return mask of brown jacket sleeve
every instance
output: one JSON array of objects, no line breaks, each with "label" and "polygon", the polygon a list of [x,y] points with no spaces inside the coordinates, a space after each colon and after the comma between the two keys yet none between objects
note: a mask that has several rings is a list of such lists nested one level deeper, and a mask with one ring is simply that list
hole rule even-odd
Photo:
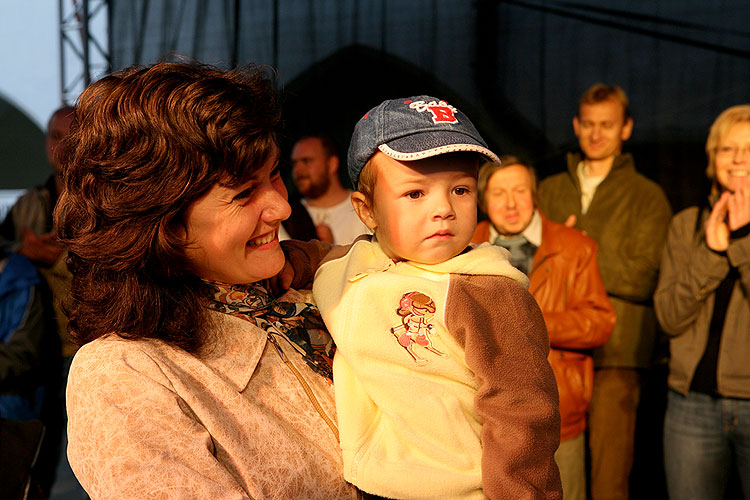
[{"label": "brown jacket sleeve", "polygon": [[283,250],[294,271],[294,276],[291,287],[298,289],[310,288],[317,269],[324,263],[344,256],[351,248],[353,244],[361,240],[370,240],[373,235],[362,235],[348,245],[332,245],[328,243],[316,240],[307,241],[287,240],[280,242]]},{"label": "brown jacket sleeve", "polygon": [[294,271],[294,277],[291,286],[296,289],[305,289],[311,287],[314,275],[321,262],[325,256],[331,249],[332,245],[328,243],[315,240],[307,241],[289,240],[281,241],[281,245],[287,259],[291,265]]},{"label": "brown jacket sleeve", "polygon": [[666,245],[662,259],[658,286],[654,295],[654,304],[657,317],[663,330],[669,335],[680,335],[686,332],[698,318],[702,309],[729,272],[730,264],[726,256],[712,251],[706,244],[701,223],[701,235],[696,235],[696,218],[700,215],[697,209],[690,208],[676,215],[671,222]]},{"label": "brown jacket sleeve", "polygon": [[466,361],[479,383],[475,401],[476,409],[483,420],[482,435],[482,473],[484,494],[490,499],[508,498],[519,499],[562,499],[560,478],[554,455],[559,443],[560,421],[556,383],[547,359],[549,344],[542,314],[533,298],[524,287],[508,278],[492,276],[473,276],[459,275],[452,278],[446,313],[447,328],[465,348]]}]

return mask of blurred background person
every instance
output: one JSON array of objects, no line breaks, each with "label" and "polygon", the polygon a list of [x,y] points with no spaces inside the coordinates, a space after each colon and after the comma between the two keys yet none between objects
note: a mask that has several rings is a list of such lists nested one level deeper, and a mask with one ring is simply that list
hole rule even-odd
[{"label": "blurred background person", "polygon": [[339,176],[339,169],[341,165],[338,149],[333,139],[324,134],[303,136],[294,144],[291,155],[293,181],[302,197],[301,201],[309,213],[316,227],[318,239],[335,244],[344,245],[350,243],[358,236],[370,232],[357,216],[352,206],[351,199],[352,191],[344,187]]},{"label": "blurred background person", "polygon": [[543,213],[553,221],[575,226],[597,242],[599,249],[597,259],[602,280],[618,318],[609,341],[594,350],[595,375],[593,392],[589,413],[589,444],[591,463],[591,493],[593,500],[629,500],[629,480],[634,458],[636,419],[644,373],[653,366],[657,324],[652,303],[652,296],[657,282],[660,258],[672,212],[665,194],[659,185],[636,171],[633,156],[622,152],[624,142],[630,138],[634,124],[630,114],[628,98],[620,87],[598,83],[586,90],[580,99],[577,113],[573,120],[573,128],[581,150],[567,155],[567,170],[549,177],[540,182],[538,203]]},{"label": "blurred background person", "polygon": [[[30,436],[31,440],[25,438],[26,434],[20,424],[6,425],[4,430],[15,429],[14,437],[5,436],[0,444],[0,460],[8,469],[28,474],[29,468],[15,469],[20,465],[27,467],[34,464],[33,480],[45,497],[49,494],[55,471],[61,428],[59,390],[60,345],[51,305],[51,295],[46,285],[29,259],[16,253],[3,253],[0,257],[0,418],[11,421],[42,422],[43,432],[40,437]],[[0,491],[10,487],[11,483],[0,485]],[[25,462],[24,457],[33,456],[32,462]],[[16,443],[10,447],[9,442]]]},{"label": "blurred background person", "polygon": [[13,206],[0,227],[0,235],[7,241],[16,242],[15,248],[17,252],[30,258],[35,264],[50,268],[57,262],[63,252],[63,248],[57,240],[53,224],[53,210],[62,186],[60,171],[60,159],[57,154],[59,142],[68,135],[74,115],[74,107],[64,106],[53,113],[49,120],[45,137],[45,150],[48,161],[53,171],[45,183],[30,189],[19,198]]},{"label": "blurred background person", "polygon": [[688,208],[676,214],[671,223],[654,300],[657,315],[663,329],[670,335],[669,391],[664,427],[664,457],[668,491],[671,500],[722,500],[732,468],[736,467],[746,499],[750,496],[750,104],[730,107],[719,115],[711,127],[706,144],[708,163],[706,174],[712,182],[708,205]]},{"label": "blurred background person", "polygon": [[56,386],[61,391],[58,395],[60,433],[50,432],[46,439],[52,439],[55,435],[60,439],[58,464],[55,481],[52,490],[53,498],[64,498],[72,500],[86,498],[83,490],[77,482],[68,463],[65,451],[67,441],[65,432],[66,420],[64,405],[64,390],[72,358],[77,348],[68,335],[67,320],[61,304],[69,291],[72,278],[66,264],[67,254],[63,245],[59,242],[53,218],[53,212],[63,185],[61,170],[63,158],[61,142],[69,135],[74,118],[75,108],[70,106],[62,106],[51,114],[45,135],[45,151],[52,173],[44,184],[31,188],[20,197],[12,207],[0,227],[0,235],[12,249],[31,260],[52,292],[52,298],[45,306],[53,309],[49,316],[55,319],[60,340],[57,344],[61,350],[60,381]]},{"label": "blurred background person", "polygon": [[0,227],[0,236],[7,242],[11,242],[11,248],[31,260],[43,276],[52,290],[59,332],[61,336],[63,356],[71,358],[76,348],[67,335],[67,320],[60,307],[60,299],[65,296],[69,288],[71,278],[66,266],[64,247],[58,240],[53,218],[53,211],[63,184],[61,176],[61,152],[58,147],[61,141],[69,134],[75,111],[73,107],[63,106],[55,111],[50,117],[45,137],[45,152],[53,172],[44,184],[31,188],[19,198],[9,211]]},{"label": "blurred background person", "polygon": [[279,228],[279,241],[291,239],[303,241],[308,241],[314,239],[321,239],[330,243],[332,238],[327,232],[322,234],[323,238],[319,237],[318,232],[307,210],[301,201],[299,197],[290,197],[288,201],[291,208],[291,213],[290,217],[282,222]]},{"label": "blurred background person", "polygon": [[603,285],[596,260],[597,246],[594,241],[577,230],[548,220],[536,207],[537,187],[536,175],[533,168],[513,156],[505,156],[501,158],[502,164],[486,163],[480,168],[478,186],[480,207],[490,218],[478,224],[472,241],[478,243],[489,241],[509,249],[513,264],[529,275],[529,290],[539,304],[547,326],[551,348],[548,358],[556,378],[560,398],[561,442],[555,456],[561,475],[564,499],[569,500],[586,500],[585,433],[587,412],[593,389],[594,367],[591,349],[603,345],[608,339],[614,326],[616,317]]}]

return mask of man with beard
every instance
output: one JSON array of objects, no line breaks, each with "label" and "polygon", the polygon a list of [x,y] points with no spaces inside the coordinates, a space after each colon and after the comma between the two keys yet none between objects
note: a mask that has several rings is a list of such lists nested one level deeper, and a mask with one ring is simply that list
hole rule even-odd
[{"label": "man with beard", "polygon": [[309,213],[316,227],[318,239],[341,245],[348,244],[361,234],[369,233],[369,229],[362,223],[354,211],[350,199],[352,191],[343,186],[339,177],[340,158],[334,140],[323,134],[303,136],[294,145],[291,156],[293,179],[302,197],[301,201]]}]

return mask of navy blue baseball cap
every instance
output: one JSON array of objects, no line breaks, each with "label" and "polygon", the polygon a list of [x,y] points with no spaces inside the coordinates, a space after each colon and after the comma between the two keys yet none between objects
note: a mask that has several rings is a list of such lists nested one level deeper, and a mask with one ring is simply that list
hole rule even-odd
[{"label": "navy blue baseball cap", "polygon": [[494,162],[500,162],[498,156],[490,150],[485,142],[467,116],[456,108],[445,101],[431,96],[422,95],[406,98],[388,100],[371,109],[355,125],[348,152],[348,172],[353,185],[356,189],[361,170],[375,152],[379,151],[394,159],[402,161],[413,161],[451,152],[475,152]]}]

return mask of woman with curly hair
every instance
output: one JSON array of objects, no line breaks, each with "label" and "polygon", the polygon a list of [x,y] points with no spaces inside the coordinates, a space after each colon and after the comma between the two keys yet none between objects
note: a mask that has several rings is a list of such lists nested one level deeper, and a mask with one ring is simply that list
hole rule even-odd
[{"label": "woman with curly hair", "polygon": [[[297,291],[276,298],[266,285],[302,247],[290,242],[283,251],[278,240],[279,224],[291,214],[278,166],[277,129],[281,120],[270,78],[257,68],[226,71],[191,63],[162,63],[146,68],[130,68],[103,78],[84,91],[77,104],[73,131],[65,145],[65,188],[56,211],[61,240],[69,249],[69,266],[74,276],[69,304],[70,329],[81,346],[73,362],[67,389],[69,420],[69,457],[74,472],[92,498],[331,499],[356,498],[356,491],[343,480],[330,378],[331,344],[317,310]],[[324,253],[325,247],[314,245],[304,250]],[[311,277],[297,276],[294,285]]]}]

